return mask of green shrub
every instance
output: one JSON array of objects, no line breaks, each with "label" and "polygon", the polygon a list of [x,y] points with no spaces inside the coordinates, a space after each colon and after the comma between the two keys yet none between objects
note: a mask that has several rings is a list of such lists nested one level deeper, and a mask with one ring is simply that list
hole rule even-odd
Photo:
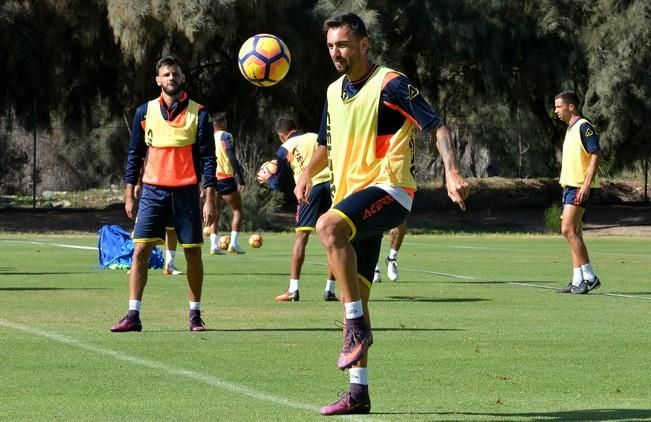
[{"label": "green shrub", "polygon": [[[282,193],[268,189],[260,185],[252,177],[247,177],[246,188],[241,194],[242,200],[242,218],[240,231],[249,231],[264,230],[273,228],[275,223],[274,219],[283,204],[284,198]],[[221,205],[222,210],[219,225],[219,230],[230,232],[231,228],[232,213],[230,208],[222,198]]]},{"label": "green shrub", "polygon": [[562,207],[558,204],[555,203],[545,210],[544,217],[545,226],[548,232],[555,233],[560,233],[561,223]]}]

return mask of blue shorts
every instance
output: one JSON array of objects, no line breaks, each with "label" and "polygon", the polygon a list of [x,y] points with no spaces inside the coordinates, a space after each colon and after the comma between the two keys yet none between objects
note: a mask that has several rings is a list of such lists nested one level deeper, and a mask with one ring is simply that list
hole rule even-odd
[{"label": "blue shorts", "polygon": [[235,178],[228,178],[226,179],[218,179],[217,182],[216,193],[222,196],[228,195],[238,190],[238,187]]},{"label": "blue shorts", "polygon": [[383,233],[399,225],[406,220],[409,211],[401,205],[389,194],[381,188],[371,186],[350,195],[334,206],[333,210],[343,217],[348,223],[353,231],[350,240],[357,255],[358,274],[370,285],[375,267],[378,261]]},{"label": "blue shorts", "polygon": [[579,206],[585,209],[593,196],[595,189],[591,189],[588,199],[580,203],[577,200],[576,196],[579,189],[580,188],[568,186],[563,188],[562,195],[562,205],[570,205]]},{"label": "blue shorts", "polygon": [[313,186],[308,199],[309,203],[308,204],[302,203],[297,206],[296,221],[295,231],[313,231],[315,230],[317,219],[331,207],[330,182],[325,182]]},{"label": "blue shorts", "polygon": [[149,242],[160,243],[164,241],[166,223],[172,219],[179,243],[183,248],[199,247],[203,244],[202,225],[202,215],[199,200],[199,189],[198,185],[170,188],[144,184],[142,190],[134,231],[133,242]]}]

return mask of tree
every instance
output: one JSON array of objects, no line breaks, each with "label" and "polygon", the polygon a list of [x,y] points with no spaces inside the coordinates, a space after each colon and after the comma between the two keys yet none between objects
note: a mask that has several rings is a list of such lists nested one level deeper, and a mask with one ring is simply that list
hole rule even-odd
[{"label": "tree", "polygon": [[601,143],[610,149],[607,164],[611,172],[624,168],[632,168],[651,156],[651,147],[647,136],[651,131],[651,78],[648,73],[651,66],[651,4],[645,0],[618,1],[612,0],[601,0],[592,5],[590,24],[583,28],[582,39],[586,47],[589,73],[588,88],[585,94],[585,114],[591,117],[601,134]]}]

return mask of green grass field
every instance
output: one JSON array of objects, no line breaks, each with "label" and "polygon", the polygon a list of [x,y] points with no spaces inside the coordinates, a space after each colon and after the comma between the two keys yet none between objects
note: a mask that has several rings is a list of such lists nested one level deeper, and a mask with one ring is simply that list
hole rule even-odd
[{"label": "green grass field", "polygon": [[[187,302],[184,277],[163,277],[160,271],[151,271],[143,302],[141,333],[110,334],[109,327],[125,314],[127,305],[127,277],[124,271],[98,270],[95,236],[45,236],[0,234],[0,420],[199,420],[254,421],[319,420],[318,408],[337,399],[337,393],[346,390],[349,376],[335,367],[342,336],[333,321],[341,319],[340,304],[322,301],[326,267],[324,253],[316,238],[311,240],[301,283],[301,302],[276,304],[274,297],[286,288],[292,234],[266,234],[264,247],[241,256],[204,256],[206,276],[202,306],[208,332],[191,334],[187,329]],[[651,420],[651,336],[649,329],[651,302],[651,244],[647,238],[587,237],[587,244],[603,287],[585,296],[559,295],[553,290],[566,284],[570,276],[568,247],[561,236],[485,235],[407,235],[399,259],[401,277],[399,282],[384,281],[373,288],[371,308],[375,343],[370,350],[370,388],[373,412],[363,420],[470,421]],[[186,268],[182,256],[178,266]]]}]

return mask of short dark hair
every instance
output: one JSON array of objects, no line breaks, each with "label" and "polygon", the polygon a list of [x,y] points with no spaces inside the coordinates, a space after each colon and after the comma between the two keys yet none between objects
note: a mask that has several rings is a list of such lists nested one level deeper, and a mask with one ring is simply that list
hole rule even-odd
[{"label": "short dark hair", "polygon": [[160,69],[165,66],[176,66],[180,68],[181,70],[181,66],[179,62],[175,57],[171,55],[167,55],[159,59],[156,64],[155,68],[155,72],[156,76],[158,76]]},{"label": "short dark hair", "polygon": [[367,37],[368,35],[366,27],[362,19],[356,14],[349,12],[342,13],[339,13],[327,19],[323,25],[323,32],[327,33],[330,28],[337,28],[348,25],[356,36],[360,38]]},{"label": "short dark hair", "polygon": [[221,111],[213,114],[212,113],[211,119],[212,117],[213,124],[224,124],[227,120],[227,114],[225,111]]},{"label": "short dark hair", "polygon": [[284,117],[278,119],[275,124],[274,128],[276,132],[288,133],[299,128],[296,122],[293,118]]},{"label": "short dark hair", "polygon": [[554,99],[560,99],[567,104],[574,104],[576,109],[578,109],[580,103],[579,98],[575,91],[571,90],[564,90],[556,95]]}]

